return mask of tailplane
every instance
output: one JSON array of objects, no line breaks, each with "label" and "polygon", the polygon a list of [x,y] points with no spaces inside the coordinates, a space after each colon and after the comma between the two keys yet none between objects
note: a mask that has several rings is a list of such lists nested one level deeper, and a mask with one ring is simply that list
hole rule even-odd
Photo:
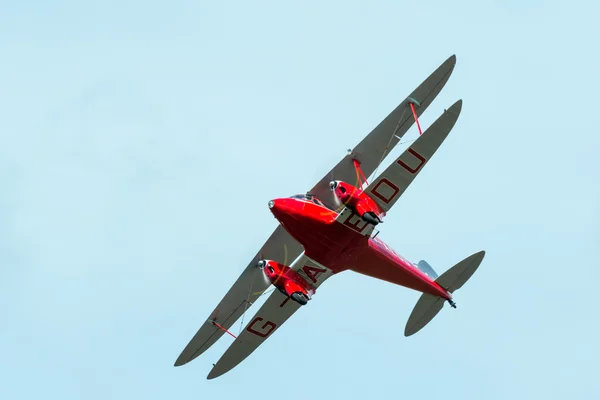
[{"label": "tailplane", "polygon": [[[468,257],[457,264],[444,273],[435,280],[438,284],[450,293],[452,293],[462,287],[478,268],[482,261],[485,255],[485,251],[481,251]],[[410,336],[416,333],[431,321],[443,307],[444,303],[446,299],[425,293],[420,298],[414,308],[405,327],[405,336]],[[422,261],[418,265],[420,270],[424,270],[421,265],[427,269],[433,270],[426,262]],[[453,308],[455,306],[454,301],[448,300]]]},{"label": "tailplane", "polygon": [[444,273],[439,278],[435,279],[437,283],[451,293],[463,286],[474,273],[481,263],[485,255],[485,251],[481,251],[466,258]]}]

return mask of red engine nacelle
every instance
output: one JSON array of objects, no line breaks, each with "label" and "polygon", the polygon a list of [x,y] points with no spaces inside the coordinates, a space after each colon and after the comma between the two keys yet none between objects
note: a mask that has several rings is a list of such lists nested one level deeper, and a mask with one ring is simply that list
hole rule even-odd
[{"label": "red engine nacelle", "polygon": [[296,272],[287,266],[271,260],[259,260],[259,266],[263,268],[266,275],[274,286],[284,294],[290,297],[295,301],[302,305],[306,305],[307,303],[315,293],[315,289],[309,284]]},{"label": "red engine nacelle", "polygon": [[385,216],[385,212],[378,206],[376,202],[360,189],[342,181],[332,181],[330,184],[330,188],[341,202],[356,213],[364,220],[369,223],[376,225],[381,222],[383,217]]}]

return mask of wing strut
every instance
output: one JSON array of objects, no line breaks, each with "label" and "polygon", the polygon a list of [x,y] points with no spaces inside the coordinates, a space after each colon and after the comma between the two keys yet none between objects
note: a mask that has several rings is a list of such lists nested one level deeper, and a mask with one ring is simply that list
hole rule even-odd
[{"label": "wing strut", "polygon": [[420,106],[420,104],[413,99],[411,99],[411,100],[409,103],[412,113],[418,128],[419,134],[420,135],[422,135],[422,132],[419,121],[418,122],[418,117],[416,113],[415,104],[418,106]]},{"label": "wing strut", "polygon": [[[252,296],[252,284],[249,289],[248,295],[248,299],[244,302],[246,303],[244,311],[241,317],[240,331],[240,335],[243,329],[245,315],[248,309],[248,306],[253,304],[249,301],[251,294]],[[267,294],[269,294],[275,289],[271,289],[273,290],[267,292],[267,289],[266,289],[262,291],[262,293],[258,296],[261,297]],[[227,330],[223,330],[228,333],[235,338],[238,338]]]},{"label": "wing strut", "polygon": [[[416,107],[420,107],[421,105],[418,101],[413,98],[409,97],[407,100],[411,110],[419,132],[419,136],[423,135],[422,134],[422,130],[418,118],[416,111]],[[356,170],[357,176],[357,181],[361,183],[361,188],[363,188],[363,184],[369,185],[366,178],[360,167],[360,162],[353,158],[352,160],[354,164]],[[372,176],[376,176],[377,171],[386,154],[390,144],[397,131],[404,116],[405,108],[397,126],[391,137],[389,142],[384,151],[382,158],[375,169]],[[398,137],[400,139],[402,138]]]},{"label": "wing strut", "polygon": [[237,337],[224,327],[220,324],[215,321],[212,321],[212,324],[218,328],[232,336],[233,338],[237,338]]},{"label": "wing strut", "polygon": [[353,158],[352,160],[356,171],[357,177],[357,182],[359,182],[361,186],[361,190],[365,184],[368,185],[368,182],[366,177],[360,166],[362,164],[357,159]]}]

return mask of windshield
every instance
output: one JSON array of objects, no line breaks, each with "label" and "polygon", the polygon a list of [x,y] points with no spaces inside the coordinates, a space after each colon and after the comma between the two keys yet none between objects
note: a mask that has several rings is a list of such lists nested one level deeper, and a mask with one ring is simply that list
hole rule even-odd
[{"label": "windshield", "polygon": [[296,194],[298,195],[290,196],[290,198],[292,198],[302,200],[310,201],[318,205],[323,206],[325,205],[318,199],[312,195],[308,194],[304,195],[305,194]]}]

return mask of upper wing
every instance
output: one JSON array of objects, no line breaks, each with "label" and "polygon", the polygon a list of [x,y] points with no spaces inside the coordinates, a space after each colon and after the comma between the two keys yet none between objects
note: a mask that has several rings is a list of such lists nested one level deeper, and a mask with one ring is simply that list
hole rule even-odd
[{"label": "upper wing", "polygon": [[329,181],[334,180],[340,180],[350,183],[354,183],[359,187],[352,158],[358,160],[361,164],[361,169],[367,177],[371,175],[384,158],[395,146],[414,123],[414,119],[408,104],[415,100],[421,104],[415,109],[418,117],[424,112],[445,85],[453,70],[456,62],[456,58],[453,54],[437,69],[415,90],[403,101],[370,133],[326,175],[309,192],[330,206],[336,205],[334,194],[329,188]]},{"label": "upper wing", "polygon": [[455,124],[461,111],[462,103],[460,99],[441,115],[409,148],[366,188],[366,191],[373,200],[387,212],[395,203],[433,155],[448,135]]},{"label": "upper wing", "polygon": [[[207,379],[213,379],[227,372],[236,366],[246,358],[257,348],[293,314],[302,306],[277,290],[275,290],[240,334],[215,365],[209,374]],[[314,262],[303,254],[291,267],[304,277],[315,289],[332,275],[332,271]]]},{"label": "upper wing", "polygon": [[269,286],[270,282],[266,279],[262,270],[257,267],[257,262],[263,258],[279,262],[287,265],[297,258],[303,248],[280,224],[248,265],[241,275],[188,344],[175,362],[175,366],[183,365],[197,357],[209,348],[223,335],[224,331],[213,323],[219,324],[225,329],[229,329],[237,320]]}]

